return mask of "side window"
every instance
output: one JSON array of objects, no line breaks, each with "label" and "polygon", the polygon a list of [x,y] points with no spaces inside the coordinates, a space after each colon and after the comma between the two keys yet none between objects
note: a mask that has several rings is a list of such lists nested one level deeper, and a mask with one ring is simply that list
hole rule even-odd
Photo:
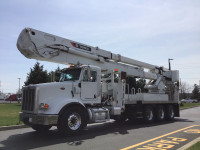
[{"label": "side window", "polygon": [[119,73],[114,73],[114,82],[117,83],[118,83],[119,77]]},{"label": "side window", "polygon": [[95,71],[91,71],[91,82],[96,82],[97,80],[97,72]]},{"label": "side window", "polygon": [[83,81],[88,81],[88,72],[89,71],[85,70],[83,76]]},{"label": "side window", "polygon": [[[97,80],[97,72],[96,71],[92,71],[90,72],[90,76],[88,76],[88,70],[85,70],[83,76],[83,81],[88,82],[96,82]],[[89,80],[89,78],[90,78],[90,79]]]}]

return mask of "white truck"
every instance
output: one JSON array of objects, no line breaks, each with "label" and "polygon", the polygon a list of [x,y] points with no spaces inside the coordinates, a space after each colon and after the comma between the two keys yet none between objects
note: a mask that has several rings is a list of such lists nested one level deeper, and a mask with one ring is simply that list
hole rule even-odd
[{"label": "white truck", "polygon": [[[60,78],[60,82],[55,82],[32,85],[23,87],[22,102],[22,106],[20,114],[20,120],[34,129],[38,131],[47,131],[53,126],[57,126],[58,130],[65,134],[77,133],[90,123],[105,122],[111,119],[118,121],[133,120],[136,118],[142,118],[146,122],[169,120],[173,120],[175,117],[179,117],[179,107],[178,103],[179,95],[179,72],[176,70],[170,70],[165,68],[128,58],[96,47],[90,46],[30,28],[25,28],[18,37],[17,46],[19,50],[25,57],[45,61],[69,65],[71,66],[63,70]],[[149,81],[145,86],[146,92],[142,93],[140,88],[136,91],[135,87],[131,87],[126,77],[142,78]]]}]

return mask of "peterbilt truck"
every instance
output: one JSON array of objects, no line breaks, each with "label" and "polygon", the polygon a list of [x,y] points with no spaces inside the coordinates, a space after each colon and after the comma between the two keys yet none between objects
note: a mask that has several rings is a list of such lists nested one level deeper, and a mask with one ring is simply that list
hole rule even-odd
[{"label": "peterbilt truck", "polygon": [[[84,44],[64,38],[40,31],[30,28],[24,28],[20,34],[17,41],[17,48],[27,58],[69,65],[69,67],[62,70],[59,82],[55,82],[30,85],[23,87],[22,92],[22,105],[20,115],[20,121],[22,121],[27,125],[31,126],[34,130],[41,131],[47,131],[53,126],[57,126],[58,130],[65,134],[77,133],[89,124],[93,123],[106,122],[113,119],[119,122],[127,120],[134,120],[137,118],[141,118],[148,123],[155,121],[172,120],[176,117],[179,117],[179,107],[178,103],[179,95],[179,71],[165,68],[161,66],[154,65],[122,56],[102,49]],[[144,86],[145,92],[138,88],[132,86],[127,79],[128,77],[145,79],[149,82]]]}]

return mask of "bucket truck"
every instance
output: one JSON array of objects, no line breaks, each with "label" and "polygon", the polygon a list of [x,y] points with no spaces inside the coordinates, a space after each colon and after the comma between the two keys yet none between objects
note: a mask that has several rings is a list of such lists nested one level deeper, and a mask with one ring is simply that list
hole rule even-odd
[{"label": "bucket truck", "polygon": [[[70,65],[70,67],[62,70],[61,76],[59,82],[55,82],[24,86],[23,88],[22,101],[22,106],[20,114],[20,120],[34,129],[38,131],[47,131],[53,126],[57,126],[58,130],[65,134],[76,133],[91,123],[105,122],[111,119],[118,121],[133,120],[136,118],[143,118],[144,121],[149,123],[154,121],[172,120],[176,117],[179,117],[179,107],[178,103],[179,95],[179,72],[176,70],[171,70],[158,66],[128,58],[102,49],[84,44],[64,38],[30,28],[25,28],[19,35],[17,43],[17,47],[22,54],[27,58]],[[144,87],[146,90],[144,92],[131,85],[129,78],[140,78],[150,80]]]}]

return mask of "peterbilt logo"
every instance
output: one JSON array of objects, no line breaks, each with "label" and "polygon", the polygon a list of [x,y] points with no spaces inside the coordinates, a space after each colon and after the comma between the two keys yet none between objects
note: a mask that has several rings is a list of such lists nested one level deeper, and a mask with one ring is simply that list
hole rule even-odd
[{"label": "peterbilt logo", "polygon": [[69,43],[71,43],[73,47],[85,50],[86,51],[91,51],[91,48],[77,43],[71,42]]}]

